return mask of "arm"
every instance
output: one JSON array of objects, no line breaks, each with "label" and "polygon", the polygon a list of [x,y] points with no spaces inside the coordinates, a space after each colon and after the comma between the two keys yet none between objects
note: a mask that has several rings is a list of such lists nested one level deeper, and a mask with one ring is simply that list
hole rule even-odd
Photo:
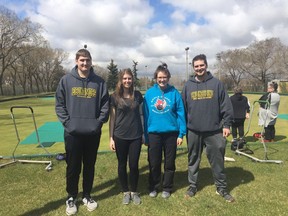
[{"label": "arm", "polygon": [[177,145],[181,145],[183,141],[183,138],[186,134],[186,117],[184,105],[182,98],[182,97],[179,93],[177,100],[177,119],[179,126],[179,135],[177,139]]},{"label": "arm", "polygon": [[145,98],[144,96],[143,105],[143,123],[144,139],[145,139],[144,142],[145,145],[148,145],[149,142],[148,137],[148,127],[147,123],[149,114],[148,106]]},{"label": "arm", "polygon": [[115,143],[113,137],[114,132],[115,120],[115,107],[111,107],[110,112],[109,128],[109,137],[110,137],[109,141],[110,139],[109,143],[110,149],[113,151],[115,151]]},{"label": "arm", "polygon": [[69,121],[70,117],[66,106],[66,102],[67,98],[66,97],[66,93],[63,81],[63,78],[62,78],[58,85],[55,95],[55,100],[56,98],[55,104],[55,108],[56,114],[60,122],[64,125]]},{"label": "arm", "polygon": [[101,106],[100,109],[100,114],[98,120],[102,122],[103,123],[107,122],[109,117],[109,95],[105,81],[102,86],[102,90],[101,90],[102,92],[100,106]]}]

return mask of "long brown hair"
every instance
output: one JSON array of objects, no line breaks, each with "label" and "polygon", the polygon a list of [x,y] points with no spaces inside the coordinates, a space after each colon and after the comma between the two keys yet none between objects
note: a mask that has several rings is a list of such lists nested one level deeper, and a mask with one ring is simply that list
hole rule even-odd
[{"label": "long brown hair", "polygon": [[[121,70],[120,71],[118,75],[118,83],[117,81],[115,92],[113,93],[116,100],[119,106],[123,106],[125,103],[124,99],[124,95],[123,78],[126,73],[132,77],[132,83],[128,90],[129,98],[132,101],[134,101],[134,77],[132,72],[130,68],[126,68]],[[134,103],[131,103],[131,105],[132,107]]]}]

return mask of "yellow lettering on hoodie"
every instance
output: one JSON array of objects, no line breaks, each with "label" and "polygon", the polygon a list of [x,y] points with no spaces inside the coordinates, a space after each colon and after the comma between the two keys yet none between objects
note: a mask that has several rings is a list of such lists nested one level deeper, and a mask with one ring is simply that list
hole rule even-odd
[{"label": "yellow lettering on hoodie", "polygon": [[191,92],[191,99],[194,100],[210,99],[213,98],[214,92],[213,90],[199,90],[201,91],[197,91]]}]

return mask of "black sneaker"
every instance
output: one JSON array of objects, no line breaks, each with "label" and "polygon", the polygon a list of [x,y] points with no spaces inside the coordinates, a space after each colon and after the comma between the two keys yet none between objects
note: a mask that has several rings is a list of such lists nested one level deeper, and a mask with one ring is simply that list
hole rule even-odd
[{"label": "black sneaker", "polygon": [[230,202],[235,202],[235,198],[234,200],[233,196],[230,195],[226,190],[222,189],[218,189],[216,190],[216,194],[217,194],[223,197],[227,202],[232,203]]},{"label": "black sneaker", "polygon": [[197,188],[195,187],[189,186],[189,188],[188,188],[186,193],[186,197],[191,197],[195,196],[196,192],[197,192]]}]

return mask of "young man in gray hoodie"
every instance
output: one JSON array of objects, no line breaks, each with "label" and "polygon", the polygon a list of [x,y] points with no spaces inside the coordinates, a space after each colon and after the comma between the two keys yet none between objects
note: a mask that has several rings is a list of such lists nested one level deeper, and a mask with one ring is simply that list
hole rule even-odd
[{"label": "young man in gray hoodie", "polygon": [[91,55],[87,49],[80,49],[76,54],[76,66],[68,73],[62,77],[56,91],[56,113],[64,128],[64,136],[67,168],[66,169],[66,190],[68,194],[66,205],[66,215],[72,215],[77,213],[76,199],[78,194],[78,187],[82,164],[83,162],[83,194],[82,201],[89,211],[94,211],[97,207],[97,202],[91,198],[91,191],[93,186],[95,166],[101,134],[102,124],[108,120],[109,110],[109,96],[106,84],[103,79],[95,74],[92,65],[92,60]]},{"label": "young man in gray hoodie", "polygon": [[186,83],[182,91],[182,95],[186,111],[187,127],[188,164],[188,175],[189,187],[186,193],[186,197],[190,197],[195,196],[197,190],[199,167],[204,146],[206,148],[206,152],[212,171],[216,188],[216,193],[224,198],[228,202],[234,202],[234,198],[228,193],[227,188],[226,175],[224,169],[224,159],[226,144],[226,139],[230,134],[230,128],[233,118],[233,108],[227,92],[225,89],[223,84],[210,73],[207,69],[208,66],[206,57],[203,53],[193,58],[192,63],[195,73]]}]

